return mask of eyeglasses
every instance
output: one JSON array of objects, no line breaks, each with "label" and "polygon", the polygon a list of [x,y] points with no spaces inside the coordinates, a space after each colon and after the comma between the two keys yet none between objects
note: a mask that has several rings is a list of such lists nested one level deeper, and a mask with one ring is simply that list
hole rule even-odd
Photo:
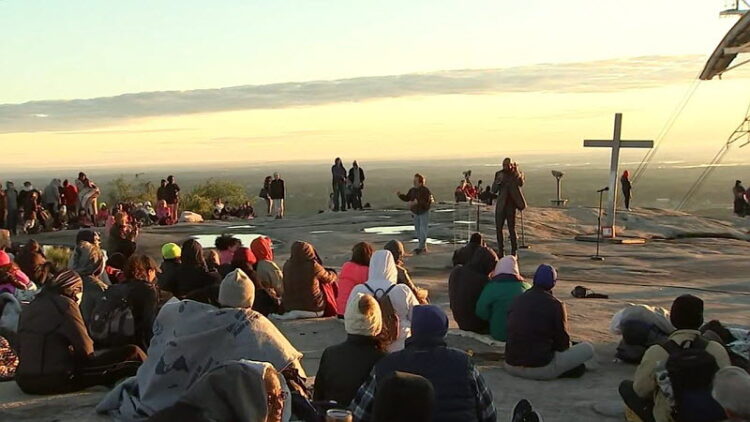
[{"label": "eyeglasses", "polygon": [[272,393],[268,393],[267,398],[267,403],[268,407],[273,407],[281,405],[286,401],[289,395],[286,391],[282,391],[277,394]]}]

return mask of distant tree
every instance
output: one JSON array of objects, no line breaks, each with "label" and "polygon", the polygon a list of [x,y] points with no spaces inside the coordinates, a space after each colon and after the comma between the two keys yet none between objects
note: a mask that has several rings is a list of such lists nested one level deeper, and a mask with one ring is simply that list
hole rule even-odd
[{"label": "distant tree", "polygon": [[125,202],[142,203],[148,201],[154,202],[156,199],[156,186],[150,181],[143,182],[137,178],[127,179],[122,176],[116,178],[109,183],[108,198],[111,204]]},{"label": "distant tree", "polygon": [[237,183],[225,180],[221,180],[209,179],[209,180],[194,187],[188,194],[183,196],[180,208],[197,213],[206,218],[212,216],[214,205],[214,201],[220,198],[225,205],[235,207],[247,202],[254,202],[254,199],[249,196],[245,188],[241,185]]}]

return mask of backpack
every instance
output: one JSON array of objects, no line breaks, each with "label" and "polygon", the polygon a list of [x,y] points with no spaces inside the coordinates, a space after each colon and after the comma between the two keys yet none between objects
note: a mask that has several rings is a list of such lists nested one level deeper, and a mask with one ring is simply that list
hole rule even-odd
[{"label": "backpack", "polygon": [[89,329],[91,337],[97,345],[110,346],[117,346],[132,343],[135,333],[135,325],[133,312],[128,299],[130,288],[127,284],[117,284],[107,289],[97,301],[92,312],[89,324]]},{"label": "backpack", "polygon": [[391,285],[387,290],[379,289],[374,290],[366,283],[363,285],[369,290],[380,306],[383,323],[381,333],[378,335],[389,344],[395,342],[399,335],[400,328],[399,319],[391,300],[389,296],[390,292],[398,285],[396,284]]},{"label": "backpack", "polygon": [[712,398],[712,384],[714,376],[719,369],[715,358],[707,352],[708,341],[699,336],[692,341],[688,341],[678,344],[672,340],[668,340],[661,345],[669,354],[666,364],[666,372],[671,386],[673,399],[672,416],[676,422],[716,422],[726,420],[724,409]]}]

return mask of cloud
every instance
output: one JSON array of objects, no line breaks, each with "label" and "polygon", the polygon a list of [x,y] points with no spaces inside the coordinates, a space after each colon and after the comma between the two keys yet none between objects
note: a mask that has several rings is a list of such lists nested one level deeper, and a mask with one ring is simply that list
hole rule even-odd
[{"label": "cloud", "polygon": [[370,99],[433,95],[462,94],[486,94],[532,92],[569,93],[600,93],[656,87],[693,80],[700,69],[702,56],[689,55],[685,56],[654,56],[575,63],[543,64],[505,68],[456,70],[385,76],[364,77],[327,81],[294,82],[263,85],[250,85],[211,89],[133,93],[116,96],[86,99],[41,101],[0,105],[0,133],[79,130],[110,125],[137,118],[252,109],[271,109],[362,101]]}]

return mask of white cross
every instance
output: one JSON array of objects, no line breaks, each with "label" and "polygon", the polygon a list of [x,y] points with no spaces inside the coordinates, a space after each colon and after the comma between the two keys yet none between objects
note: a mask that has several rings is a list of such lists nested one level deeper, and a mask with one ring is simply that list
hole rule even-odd
[{"label": "white cross", "polygon": [[616,113],[615,117],[613,139],[609,140],[584,140],[584,147],[606,147],[612,149],[611,155],[608,200],[606,211],[607,213],[604,227],[611,227],[611,237],[615,237],[615,221],[619,167],[619,158],[620,148],[653,148],[654,144],[653,140],[621,140],[622,113]]}]

